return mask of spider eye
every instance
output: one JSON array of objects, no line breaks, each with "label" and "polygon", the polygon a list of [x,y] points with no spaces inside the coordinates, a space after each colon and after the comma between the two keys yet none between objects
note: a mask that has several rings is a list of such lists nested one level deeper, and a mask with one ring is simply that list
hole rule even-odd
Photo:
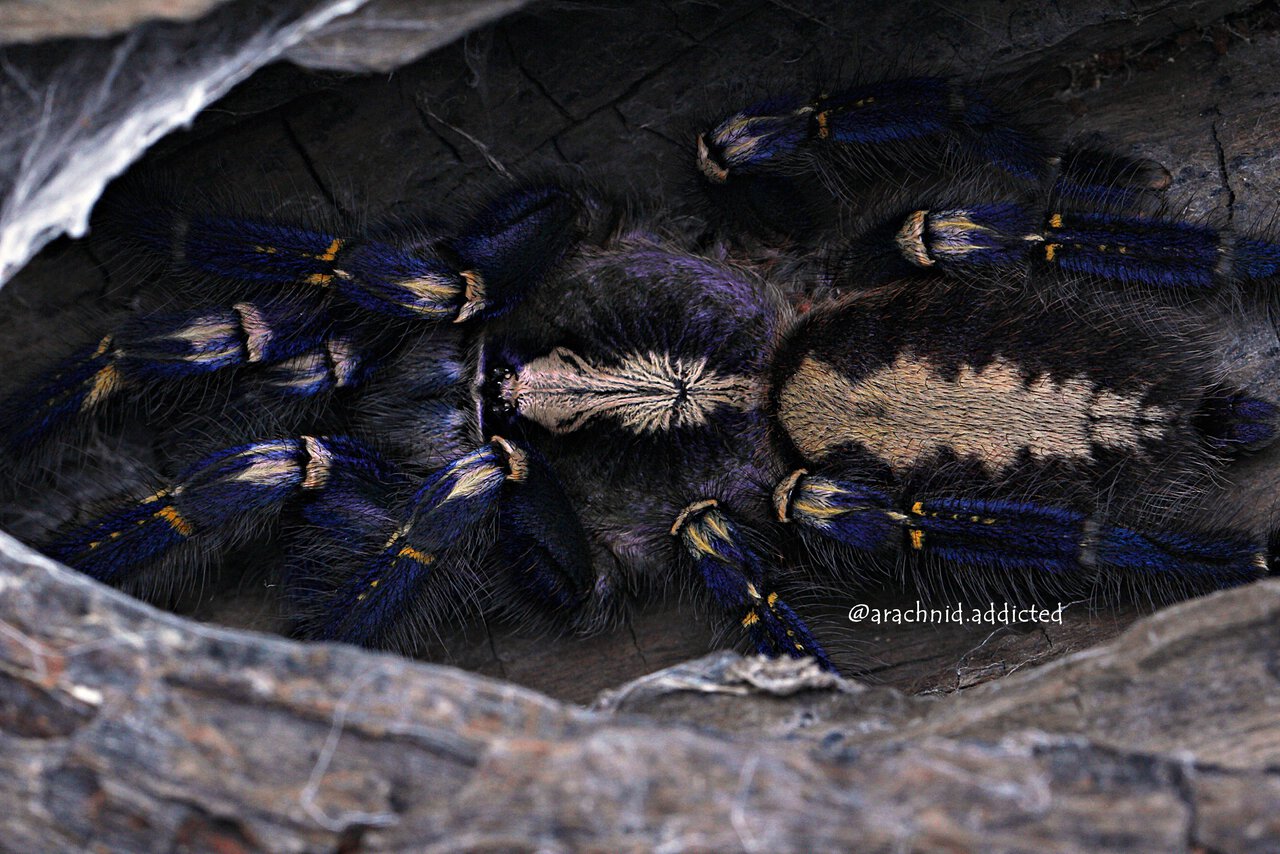
[{"label": "spider eye", "polygon": [[482,390],[486,419],[507,420],[516,414],[516,409],[510,398],[510,382],[516,375],[515,369],[507,365],[497,365],[488,368]]},{"label": "spider eye", "polygon": [[515,409],[507,400],[487,398],[485,415],[487,420],[507,421],[515,414]]}]

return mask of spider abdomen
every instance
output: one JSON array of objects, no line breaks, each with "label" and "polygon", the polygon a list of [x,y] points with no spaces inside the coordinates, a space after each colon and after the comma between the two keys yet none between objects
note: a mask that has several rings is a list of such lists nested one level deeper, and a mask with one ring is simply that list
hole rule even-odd
[{"label": "spider abdomen", "polygon": [[780,391],[778,416],[788,435],[807,459],[824,460],[848,443],[858,444],[898,471],[927,462],[943,450],[975,461],[990,475],[1002,474],[1017,464],[1023,453],[1036,460],[1054,458],[1069,462],[1093,462],[1095,446],[1142,455],[1145,446],[1160,441],[1175,425],[1175,412],[1159,405],[1143,403],[1146,389],[1139,387],[1122,394],[1093,383],[1084,375],[1058,379],[1043,374],[1028,381],[1015,363],[1000,356],[981,366],[962,362],[949,377],[942,366],[902,350],[891,364],[880,366],[855,382],[837,372],[832,366],[813,357],[806,358]]},{"label": "spider abdomen", "polygon": [[853,296],[818,310],[803,322],[780,351],[772,381],[770,406],[781,433],[805,466],[841,466],[852,456],[879,467],[897,481],[958,462],[968,476],[991,482],[1034,477],[1034,472],[1052,467],[1060,485],[1064,477],[1098,485],[1140,468],[1167,470],[1171,478],[1209,463],[1211,443],[1195,417],[1216,394],[1210,370],[1198,355],[1200,337],[1193,325],[1103,314],[1085,299],[1050,309],[1040,302],[964,285],[931,292],[913,281]]}]

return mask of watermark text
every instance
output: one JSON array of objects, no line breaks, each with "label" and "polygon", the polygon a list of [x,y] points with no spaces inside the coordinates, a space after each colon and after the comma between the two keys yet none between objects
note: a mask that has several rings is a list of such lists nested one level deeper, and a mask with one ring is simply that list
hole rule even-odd
[{"label": "watermark text", "polygon": [[849,609],[848,619],[853,622],[865,622],[877,625],[896,625],[924,623],[937,624],[1006,625],[1023,622],[1062,623],[1066,603],[1059,603],[1056,608],[1042,607],[1020,607],[1005,603],[990,603],[985,607],[981,606],[956,604],[929,607],[917,600],[914,606],[885,608],[872,607],[866,604],[856,604]]}]

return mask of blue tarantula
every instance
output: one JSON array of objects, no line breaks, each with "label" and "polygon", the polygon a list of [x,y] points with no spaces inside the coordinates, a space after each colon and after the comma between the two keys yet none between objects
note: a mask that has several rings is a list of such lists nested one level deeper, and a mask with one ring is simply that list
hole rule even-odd
[{"label": "blue tarantula", "polygon": [[210,381],[231,389],[221,412],[257,410],[267,417],[209,420],[195,461],[49,538],[47,551],[98,580],[138,590],[271,530],[284,545],[279,575],[299,636],[407,649],[462,598],[488,611],[538,611],[575,630],[598,625],[635,591],[676,577],[763,653],[831,659],[783,595],[806,586],[798,568],[844,580],[893,564],[927,581],[1034,597],[1049,592],[1235,584],[1267,572],[1271,487],[1227,486],[1275,436],[1276,331],[1268,315],[1280,246],[1164,217],[1157,196],[1169,177],[1156,165],[1083,147],[1057,153],[988,96],[940,78],[915,78],[756,104],[699,133],[689,153],[703,190],[696,230],[665,227],[658,216],[579,185],[555,184],[507,191],[458,229],[345,230],[267,222],[133,199],[113,227],[209,295],[183,310],[142,313],[7,400],[0,417],[11,459],[41,461],[40,449],[128,398],[181,412]]}]

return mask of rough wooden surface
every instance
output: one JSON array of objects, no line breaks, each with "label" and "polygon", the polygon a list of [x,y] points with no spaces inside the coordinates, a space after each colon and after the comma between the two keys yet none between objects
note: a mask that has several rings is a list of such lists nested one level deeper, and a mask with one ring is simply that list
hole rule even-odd
[{"label": "rough wooden surface", "polygon": [[4,1],[0,3],[0,44],[35,42],[79,36],[100,37],[122,33],[144,22],[160,20],[181,21],[197,18],[226,0],[46,0],[38,3]]},{"label": "rough wooden surface", "polygon": [[460,671],[329,645],[307,645],[190,624],[90,583],[4,538],[0,545],[0,780],[0,848],[7,850],[349,851],[358,850],[734,850],[1273,851],[1280,850],[1280,580],[1180,605],[1141,621],[1110,643],[949,698],[923,698],[841,680],[792,662],[769,662],[720,653],[624,686],[586,710]]}]

